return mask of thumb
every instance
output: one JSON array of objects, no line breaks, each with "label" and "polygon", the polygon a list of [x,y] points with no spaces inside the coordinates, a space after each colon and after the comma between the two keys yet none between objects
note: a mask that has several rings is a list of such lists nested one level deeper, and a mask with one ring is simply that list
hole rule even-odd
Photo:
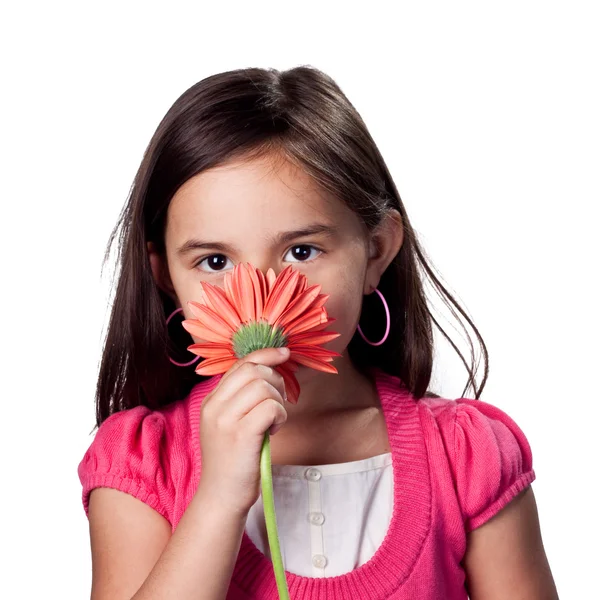
[{"label": "thumb", "polygon": [[290,350],[286,347],[282,347],[278,348],[266,348],[257,350],[252,352],[240,359],[228,370],[228,374],[232,373],[245,363],[250,362],[267,366],[276,366],[285,362],[290,358]]}]

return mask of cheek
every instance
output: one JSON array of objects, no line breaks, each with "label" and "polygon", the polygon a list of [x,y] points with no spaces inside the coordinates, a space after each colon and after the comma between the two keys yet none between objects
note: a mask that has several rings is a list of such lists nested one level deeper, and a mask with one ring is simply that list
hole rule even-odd
[{"label": "cheek", "polygon": [[[202,296],[202,290],[200,282],[202,281],[200,273],[192,269],[173,269],[171,275],[171,279],[176,296],[186,318],[191,319],[195,318],[193,314],[188,307],[187,303],[191,301],[201,302]],[[222,278],[216,279],[209,281],[217,287],[223,288]]]},{"label": "cheek", "polygon": [[332,293],[325,306],[329,316],[336,319],[326,330],[335,331],[342,334],[337,338],[324,346],[338,352],[342,352],[347,346],[351,340],[356,330],[360,315],[362,303],[362,288],[353,286],[351,290],[348,290],[343,293]]},{"label": "cheek", "polygon": [[194,319],[196,318],[188,306],[188,302],[193,301],[200,303],[202,298],[201,288],[198,284],[194,284],[187,282],[183,284],[176,285],[174,281],[174,286],[178,301],[183,311],[183,315],[185,319]]}]

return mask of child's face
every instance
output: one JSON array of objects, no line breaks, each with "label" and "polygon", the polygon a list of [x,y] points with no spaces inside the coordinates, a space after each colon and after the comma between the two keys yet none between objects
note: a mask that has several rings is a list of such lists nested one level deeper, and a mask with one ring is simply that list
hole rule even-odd
[{"label": "child's face", "polygon": [[[309,284],[321,284],[323,293],[331,295],[326,304],[327,313],[337,321],[329,328],[341,333],[340,337],[326,346],[342,354],[357,328],[363,295],[377,286],[380,276],[398,251],[401,243],[401,226],[397,223],[397,235],[386,235],[380,255],[370,259],[370,236],[358,217],[338,199],[322,191],[307,174],[287,161],[270,156],[250,161],[238,161],[205,171],[187,181],[175,194],[168,209],[165,240],[168,271],[163,267],[159,285],[173,296],[187,318],[193,318],[186,302],[200,298],[200,282],[205,281],[223,288],[223,275],[237,263],[248,262],[265,272],[271,267],[277,274],[289,264],[307,276]],[[150,253],[155,277],[159,274],[158,258]]]}]

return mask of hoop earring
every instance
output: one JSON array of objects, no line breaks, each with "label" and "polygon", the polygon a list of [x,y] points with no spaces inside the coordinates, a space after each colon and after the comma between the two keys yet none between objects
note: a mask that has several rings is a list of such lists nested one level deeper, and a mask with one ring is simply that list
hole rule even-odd
[{"label": "hoop earring", "polygon": [[[177,362],[174,360],[169,356],[169,361],[173,364],[180,367],[186,367],[191,365],[200,359],[200,356],[198,356],[194,359],[189,362],[185,363],[181,363]],[[167,327],[169,323],[173,316],[179,312],[183,311],[183,309],[182,308],[178,308],[171,313],[166,320]]]},{"label": "hoop earring", "polygon": [[376,342],[372,342],[366,338],[361,329],[359,324],[357,328],[360,334],[365,341],[369,344],[373,346],[378,346],[384,343],[388,337],[390,330],[391,321],[390,316],[389,308],[387,303],[382,293],[375,287],[375,291],[379,296],[383,303],[386,314],[386,329],[383,337],[380,341]]}]

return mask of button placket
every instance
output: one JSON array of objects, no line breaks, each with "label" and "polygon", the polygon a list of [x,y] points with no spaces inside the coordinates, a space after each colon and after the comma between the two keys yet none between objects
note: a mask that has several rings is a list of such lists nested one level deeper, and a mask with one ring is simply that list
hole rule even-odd
[{"label": "button placket", "polygon": [[310,481],[318,481],[320,480],[322,476],[321,471],[313,467],[311,467],[306,469],[305,474],[305,478]]},{"label": "button placket", "polygon": [[324,553],[324,538],[322,525],[326,516],[322,513],[321,492],[321,481],[322,474],[320,470],[314,467],[306,468],[304,475],[308,483],[309,510],[308,519],[311,535],[311,560],[313,567],[313,575],[316,577],[325,577],[324,569],[327,563],[327,559]]},{"label": "button placket", "polygon": [[309,522],[315,525],[322,525],[325,519],[325,518],[322,512],[313,512],[309,513]]},{"label": "button placket", "polygon": [[327,562],[327,558],[323,555],[318,554],[313,556],[313,561],[312,559],[313,565],[317,568],[322,569],[326,566]]}]

